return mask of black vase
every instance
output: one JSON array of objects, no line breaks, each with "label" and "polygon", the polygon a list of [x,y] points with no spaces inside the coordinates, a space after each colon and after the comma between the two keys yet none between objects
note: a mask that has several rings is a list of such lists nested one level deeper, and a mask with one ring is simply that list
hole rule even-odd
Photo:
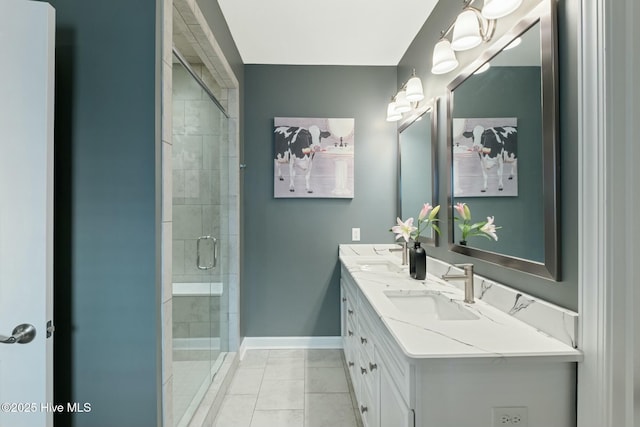
[{"label": "black vase", "polygon": [[414,242],[414,247],[409,249],[409,272],[411,277],[417,280],[424,280],[426,276],[426,251],[421,246],[420,242]]}]

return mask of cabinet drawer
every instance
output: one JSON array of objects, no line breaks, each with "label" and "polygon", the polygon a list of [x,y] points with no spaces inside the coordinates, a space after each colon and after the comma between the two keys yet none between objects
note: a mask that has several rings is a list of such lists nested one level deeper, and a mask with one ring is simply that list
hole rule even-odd
[{"label": "cabinet drawer", "polygon": [[358,333],[357,340],[364,352],[366,352],[370,360],[374,360],[374,346],[376,343],[376,329],[371,322],[367,312],[363,308],[363,304],[361,304],[358,314]]},{"label": "cabinet drawer", "polygon": [[367,388],[370,395],[373,396],[377,396],[378,394],[379,381],[378,366],[376,362],[370,358],[368,356],[366,353],[360,353],[358,364],[358,372],[362,378],[362,382],[363,386]]},{"label": "cabinet drawer", "polygon": [[358,294],[357,287],[356,285],[349,276],[345,276],[341,277],[341,283],[345,291],[347,300],[351,302],[355,307]]},{"label": "cabinet drawer", "polygon": [[346,352],[345,354],[346,362],[353,389],[358,402],[362,398],[362,394],[361,390],[362,386],[362,380],[361,376],[359,372],[359,366],[357,353],[353,352],[351,355],[347,356]]},{"label": "cabinet drawer", "polygon": [[348,328],[347,333],[343,339],[343,343],[346,362],[350,362],[357,363],[358,359],[359,349],[358,343],[356,341],[356,334],[349,335],[350,330]]}]

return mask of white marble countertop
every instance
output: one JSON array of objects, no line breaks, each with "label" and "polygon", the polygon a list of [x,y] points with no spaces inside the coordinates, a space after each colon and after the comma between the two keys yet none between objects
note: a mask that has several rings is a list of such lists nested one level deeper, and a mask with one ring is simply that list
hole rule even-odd
[{"label": "white marble countertop", "polygon": [[[340,260],[356,282],[361,292],[366,298],[406,356],[416,359],[523,357],[543,358],[547,361],[577,362],[582,360],[582,352],[479,299],[473,304],[463,303],[464,295],[460,288],[428,273],[425,280],[413,280],[408,273],[408,266],[401,266],[400,257],[387,251],[395,245],[375,245],[375,250],[357,255],[351,249],[354,245],[349,245],[346,251],[341,244]],[[425,313],[399,309],[387,296],[392,291],[420,292],[425,290],[438,293],[475,315],[473,320],[439,320]],[[389,262],[392,272],[379,265]]]}]

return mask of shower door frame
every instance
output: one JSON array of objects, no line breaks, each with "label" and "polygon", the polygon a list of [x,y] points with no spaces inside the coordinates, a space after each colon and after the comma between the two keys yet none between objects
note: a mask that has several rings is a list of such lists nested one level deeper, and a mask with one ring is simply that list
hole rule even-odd
[{"label": "shower door frame", "polygon": [[[174,377],[174,393],[181,393],[179,406],[174,402],[174,426],[186,427],[191,421],[215,377],[222,366],[229,349],[228,292],[227,268],[230,239],[228,217],[225,213],[229,211],[228,165],[228,123],[230,116],[213,92],[175,46],[174,48],[173,83],[179,82],[181,90],[172,93],[181,96],[179,102],[184,104],[183,109],[174,109],[173,144],[172,151],[176,151],[177,137],[186,138],[185,143],[193,137],[201,141],[196,147],[181,146],[178,157],[173,153],[173,173],[183,172],[184,194],[173,197],[174,224],[176,220],[175,212],[178,207],[187,208],[181,215],[180,224],[173,227],[184,231],[180,237],[173,236],[173,251],[177,250],[178,241],[183,249],[177,259],[174,253],[173,262],[179,259],[182,266],[179,274],[173,269],[173,288],[175,301],[173,314],[182,317],[181,326],[174,323],[174,328],[182,329],[181,338],[173,337]],[[182,216],[195,208],[201,214],[192,219],[200,224],[200,231],[197,235],[190,233],[184,235],[186,217]],[[179,110],[182,114],[181,125],[178,131],[175,121]],[[176,290],[178,286],[188,289],[186,295]],[[207,68],[201,64],[195,64],[203,74]],[[187,364],[177,372],[175,363]],[[179,69],[182,76],[176,81],[175,74]],[[208,323],[207,332],[201,327]],[[184,406],[186,396],[190,402]],[[174,162],[179,158],[180,166]],[[196,122],[187,123],[189,118]],[[180,354],[180,361],[174,358]],[[175,377],[181,371],[181,378]],[[179,300],[181,309],[176,307]],[[225,256],[219,257],[219,251]]]},{"label": "shower door frame", "polygon": [[[223,372],[231,372],[235,369],[240,338],[239,316],[240,254],[241,249],[240,228],[241,209],[240,204],[242,179],[240,173],[241,153],[239,115],[239,82],[196,2],[185,0],[165,0],[160,3],[163,22],[162,33],[162,174],[162,283],[161,287],[162,339],[162,391],[160,407],[162,414],[162,426],[173,427],[173,415],[172,320],[172,219],[172,83],[172,67],[174,40],[180,49],[182,43],[189,43],[192,49],[186,50],[190,56],[194,49],[226,96],[226,111],[228,115],[229,159],[229,235],[231,239],[228,257],[228,289],[229,301],[228,318],[229,352],[224,363]],[[207,409],[199,408],[193,419],[204,425],[211,422],[222,400],[219,394],[211,396],[211,389],[228,386],[227,375],[221,375],[216,378],[205,399],[209,404]],[[181,36],[174,39],[174,31]]]}]

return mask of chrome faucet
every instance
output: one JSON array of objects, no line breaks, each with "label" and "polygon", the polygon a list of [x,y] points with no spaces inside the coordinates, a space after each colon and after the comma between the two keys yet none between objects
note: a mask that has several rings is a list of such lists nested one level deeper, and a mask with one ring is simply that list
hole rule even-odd
[{"label": "chrome faucet", "polygon": [[464,274],[446,274],[441,276],[442,279],[447,280],[465,280],[465,292],[464,303],[474,303],[474,289],[473,285],[474,281],[474,275],[473,264],[467,263],[463,264],[457,264],[454,266],[464,269]]},{"label": "chrome faucet", "polygon": [[407,265],[408,263],[408,249],[407,242],[405,241],[403,242],[397,243],[402,247],[398,248],[390,248],[389,251],[392,252],[402,251],[402,265]]}]

